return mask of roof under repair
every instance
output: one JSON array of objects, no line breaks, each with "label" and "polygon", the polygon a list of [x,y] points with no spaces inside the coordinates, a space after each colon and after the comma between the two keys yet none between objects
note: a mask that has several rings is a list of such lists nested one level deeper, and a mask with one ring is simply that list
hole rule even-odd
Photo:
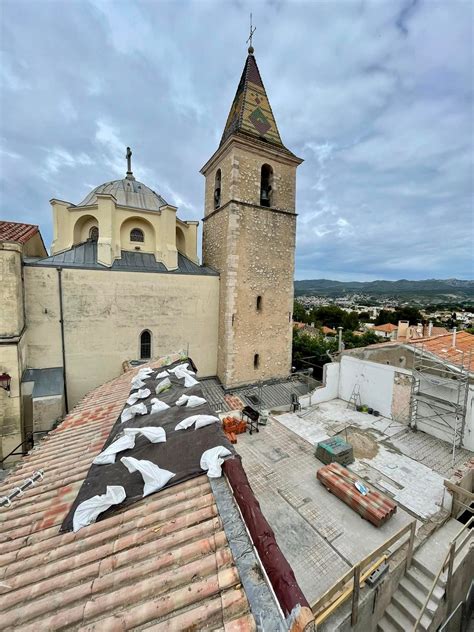
[{"label": "roof under repair", "polygon": [[[272,629],[304,629],[314,621],[303,597],[298,603],[299,588],[273,537],[272,531],[261,515],[256,499],[246,503],[251,509],[249,532],[264,532],[268,556],[279,562],[266,572],[279,574],[283,591],[276,587],[278,606],[261,571],[228,482],[234,477],[236,499],[247,493],[248,482],[238,457],[229,456],[224,464],[234,471],[219,478],[208,478],[199,467],[187,468],[187,474],[173,478],[160,490],[142,498],[143,482],[138,471],[129,474],[124,466],[122,483],[130,500],[111,508],[92,523],[77,530],[60,532],[61,525],[68,529],[68,517],[83,499],[96,495],[101,485],[113,482],[103,471],[115,472],[122,457],[133,453],[132,449],[117,453],[115,464],[91,465],[92,461],[121,434],[121,428],[142,427],[166,428],[166,442],[148,445],[144,436],[136,437],[135,458],[146,456],[162,466],[168,450],[168,468],[185,469],[179,462],[199,433],[208,433],[208,445],[226,444],[220,424],[177,430],[175,424],[195,414],[208,414],[207,404],[201,404],[191,411],[176,407],[171,401],[191,392],[196,398],[203,394],[198,384],[186,389],[182,381],[169,373],[172,387],[158,396],[170,406],[158,414],[150,413],[151,395],[142,398],[148,412],[121,423],[123,413],[134,406],[124,402],[140,390],[130,383],[144,367],[139,367],[94,390],[36,447],[0,485],[0,498],[30,479],[36,479],[6,507],[0,501],[0,618],[3,630],[50,630],[135,629],[174,630],[193,629],[256,630],[260,621],[272,622]],[[143,380],[149,390],[162,380],[156,375],[182,361],[164,367],[162,361],[150,366],[154,371]],[[182,433],[182,452],[178,452],[176,436]],[[200,456],[198,449],[189,461]]]}]

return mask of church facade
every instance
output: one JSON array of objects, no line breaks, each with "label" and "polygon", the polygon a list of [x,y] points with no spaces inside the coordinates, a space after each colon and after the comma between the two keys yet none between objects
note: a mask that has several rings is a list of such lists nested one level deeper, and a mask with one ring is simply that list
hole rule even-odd
[{"label": "church facade", "polygon": [[126,177],[99,185],[78,204],[51,199],[54,235],[49,257],[36,227],[5,222],[0,223],[0,281],[4,308],[0,316],[0,374],[10,378],[8,388],[0,389],[0,461],[30,433],[44,432],[91,389],[120,374],[125,362],[146,360],[180,351],[193,357],[201,377],[218,376],[225,388],[285,377],[290,373],[295,235],[296,224],[295,201],[296,167],[302,162],[283,146],[253,53],[250,49],[219,148],[201,170],[206,180],[203,227],[203,261],[200,265],[197,252],[198,222],[178,219],[176,208],[134,177],[128,148]]}]

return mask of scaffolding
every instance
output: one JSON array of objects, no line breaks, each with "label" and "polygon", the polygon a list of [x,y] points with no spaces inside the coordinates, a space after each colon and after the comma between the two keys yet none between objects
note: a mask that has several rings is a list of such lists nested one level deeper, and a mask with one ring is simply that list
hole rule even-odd
[{"label": "scaffolding", "polygon": [[454,460],[456,448],[461,448],[465,429],[469,388],[469,383],[471,360],[471,351],[467,352],[456,350],[456,356],[444,359],[426,350],[423,345],[417,346],[414,351],[413,375],[410,402],[410,425],[415,431],[422,425],[430,427],[434,435],[451,442]]}]

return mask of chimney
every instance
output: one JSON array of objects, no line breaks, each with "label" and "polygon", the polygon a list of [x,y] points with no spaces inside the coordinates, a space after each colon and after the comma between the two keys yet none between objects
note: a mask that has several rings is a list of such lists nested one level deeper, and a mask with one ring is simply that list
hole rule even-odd
[{"label": "chimney", "polygon": [[428,324],[428,337],[431,337],[432,335],[433,326],[433,322],[430,320]]},{"label": "chimney", "polygon": [[338,351],[341,352],[342,350],[342,328],[340,325],[338,328]]},{"label": "chimney", "polygon": [[423,328],[422,323],[418,323],[416,328],[416,332],[418,337],[422,337],[423,335]]},{"label": "chimney", "polygon": [[408,338],[408,331],[409,321],[405,320],[401,320],[398,323],[397,339],[404,338]]},{"label": "chimney", "polygon": [[456,336],[457,328],[455,327],[453,328],[452,347],[455,348],[456,346]]}]

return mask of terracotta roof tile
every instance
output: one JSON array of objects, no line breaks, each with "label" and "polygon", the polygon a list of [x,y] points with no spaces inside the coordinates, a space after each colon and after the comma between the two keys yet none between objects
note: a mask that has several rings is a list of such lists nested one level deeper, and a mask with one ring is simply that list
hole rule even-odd
[{"label": "terracotta roof tile", "polygon": [[424,350],[434,354],[445,361],[448,361],[455,365],[462,366],[474,372],[474,335],[464,331],[456,332],[455,346],[453,346],[453,333],[445,334],[433,337],[408,341],[413,345],[422,346]]},{"label": "terracotta roof tile", "polygon": [[386,323],[386,324],[375,326],[371,329],[374,331],[378,331],[390,333],[397,330],[398,329],[397,325],[395,325],[391,323]]},{"label": "terracotta roof tile", "polygon": [[8,508],[0,508],[0,618],[3,630],[63,629],[87,631],[128,630],[143,626],[156,631],[206,627],[223,629],[228,632],[255,631],[255,625],[223,528],[207,476],[201,476],[161,491],[75,533],[59,533],[59,528],[77,494],[93,459],[99,452],[128,396],[131,376],[130,372],[91,392],[20,464],[0,485],[0,497],[40,469],[44,469],[44,479],[28,490]]},{"label": "terracotta roof tile", "polygon": [[38,226],[29,224],[6,221],[0,221],[0,242],[5,241],[11,241],[23,244],[25,243],[39,231]]}]

